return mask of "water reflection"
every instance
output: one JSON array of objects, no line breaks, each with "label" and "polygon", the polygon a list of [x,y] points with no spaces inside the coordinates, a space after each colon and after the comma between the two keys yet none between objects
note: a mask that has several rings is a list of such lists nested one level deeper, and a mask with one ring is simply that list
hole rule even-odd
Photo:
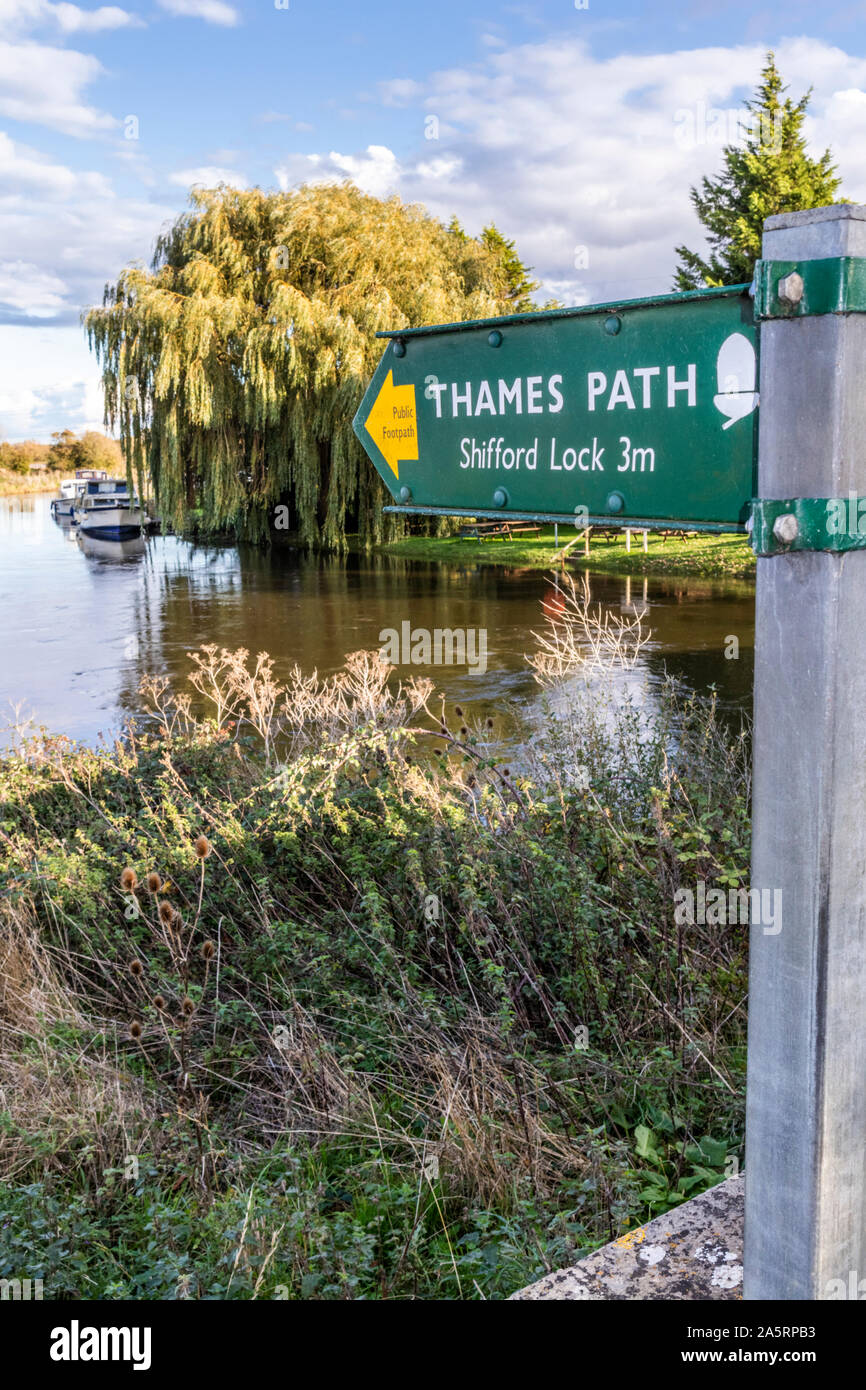
[{"label": "water reflection", "polygon": [[[380,647],[384,629],[484,629],[487,633],[487,672],[482,676],[454,666],[401,666],[398,675],[430,674],[451,703],[467,704],[478,718],[493,712],[500,721],[537,705],[537,687],[524,659],[544,621],[545,576],[537,571],[478,564],[437,564],[384,556],[311,557],[293,550],[197,545],[170,537],[130,542],[81,541],[50,517],[48,497],[0,498],[0,583],[6,658],[0,672],[0,712],[23,700],[40,724],[88,741],[116,730],[127,715],[139,713],[138,683],[145,672],[162,672],[181,684],[190,668],[186,652],[207,642],[271,653],[282,675],[294,664],[325,675],[339,668],[347,651]],[[592,575],[592,598],[625,613],[641,612],[653,635],[636,678],[651,690],[667,671],[701,691],[714,684],[728,708],[748,706],[752,695],[753,589],[750,583],[669,578],[644,580]],[[739,659],[725,659],[726,638],[738,636]]]},{"label": "water reflection", "polygon": [[[121,541],[115,540],[108,540],[85,534],[76,528],[76,542],[84,554],[91,558],[110,562],[127,561],[141,558],[146,553],[146,543],[143,537],[137,537]],[[62,526],[62,522],[58,521],[58,526]]]}]

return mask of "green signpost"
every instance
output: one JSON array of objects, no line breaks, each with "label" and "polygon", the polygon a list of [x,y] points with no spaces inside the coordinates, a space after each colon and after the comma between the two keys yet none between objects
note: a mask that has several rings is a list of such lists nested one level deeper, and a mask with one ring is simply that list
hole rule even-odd
[{"label": "green signpost", "polygon": [[[768,924],[751,908],[744,1297],[748,1300],[862,1298],[866,1280],[866,892],[862,867],[866,859],[866,664],[862,659],[866,596],[866,207],[846,204],[769,217],[752,295],[742,287],[394,333],[356,417],[356,431],[402,511],[643,527],[749,531],[757,559],[751,904],[779,892],[785,914]],[[757,322],[761,325],[760,378],[764,399],[758,460]]]},{"label": "green signpost", "polygon": [[741,286],[589,308],[551,311],[385,334],[390,340],[355,419],[355,431],[390,490],[397,511],[656,528],[680,524],[709,531],[743,531],[755,490],[757,422],[757,335],[748,288]]}]

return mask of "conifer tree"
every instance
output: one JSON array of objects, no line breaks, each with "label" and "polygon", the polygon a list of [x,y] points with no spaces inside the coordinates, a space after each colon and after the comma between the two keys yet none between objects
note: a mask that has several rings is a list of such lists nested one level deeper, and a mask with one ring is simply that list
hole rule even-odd
[{"label": "conifer tree", "polygon": [[504,237],[492,223],[483,229],[481,236],[482,242],[499,260],[505,282],[507,296],[515,313],[530,311],[537,307],[532,298],[533,292],[540,287],[540,282],[529,279],[530,267],[526,267],[521,260],[515,248],[515,242]]},{"label": "conifer tree", "polygon": [[675,249],[680,261],[674,280],[677,291],[750,282],[760,252],[763,221],[772,214],[826,206],[834,201],[840,183],[829,149],[815,159],[807,153],[803,125],[812,89],[795,103],[784,94],[787,90],[776,67],[774,53],[768,53],[755,98],[744,103],[749,114],[744,120],[745,140],[723,148],[723,173],[716,179],[703,178],[701,188],[691,189],[691,200],[706,231],[710,249],[708,260],[684,246]]}]

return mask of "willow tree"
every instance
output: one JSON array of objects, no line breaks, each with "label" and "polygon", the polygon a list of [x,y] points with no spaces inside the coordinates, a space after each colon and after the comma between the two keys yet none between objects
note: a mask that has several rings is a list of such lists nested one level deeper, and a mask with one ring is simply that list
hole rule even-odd
[{"label": "willow tree", "polygon": [[284,194],[221,188],[192,192],[191,207],[157,243],[151,269],[129,265],[85,318],[89,341],[102,364],[107,423],[119,433],[130,473],[150,480],[159,511],[180,527],[193,507],[201,510],[204,528],[263,537],[280,505],[288,505],[291,528],[307,543],[339,548],[353,530],[366,542],[385,538],[401,525],[381,514],[387,494],[352,432],[352,419],[383,349],[376,331],[507,313],[513,308],[515,269],[512,245],[460,235],[414,206],[364,195],[351,184],[310,186]]}]

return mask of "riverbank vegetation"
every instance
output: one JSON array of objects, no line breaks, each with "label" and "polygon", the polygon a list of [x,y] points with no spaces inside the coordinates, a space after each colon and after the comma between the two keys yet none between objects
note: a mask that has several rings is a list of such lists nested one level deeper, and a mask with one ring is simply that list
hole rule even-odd
[{"label": "riverbank vegetation", "polygon": [[557,539],[552,526],[542,527],[538,535],[519,536],[513,540],[481,540],[456,536],[407,536],[381,547],[384,553],[428,561],[439,561],[452,564],[501,564],[548,569],[562,557],[569,569],[584,568],[602,572],[637,575],[681,574],[712,577],[755,578],[755,558],[746,536],[692,534],[685,538],[649,533],[647,553],[643,553],[641,532],[632,532],[631,551],[626,550],[625,536],[590,536],[590,557],[585,557],[583,540],[575,537],[573,528],[562,526]]},{"label": "riverbank vegetation", "polygon": [[119,434],[143,495],[153,493],[160,513],[181,530],[190,508],[200,508],[203,528],[261,540],[273,534],[277,506],[288,508],[284,523],[306,545],[344,549],[348,532],[359,532],[363,544],[403,533],[405,522],[381,512],[389,496],[354,435],[351,422],[382,353],[378,331],[506,314],[529,307],[536,286],[511,244],[491,225],[477,237],[468,236],[455,220],[447,227],[417,206],[375,198],[348,184],[306,186],[284,194],[228,188],[192,191],[192,208],[157,243],[152,270],[130,265],[86,318],[89,340],[102,365],[107,417]]},{"label": "riverbank vegetation", "polygon": [[56,490],[60,479],[73,475],[76,469],[99,468],[118,474],[123,468],[120,444],[99,431],[85,431],[78,435],[67,429],[53,433],[49,444],[33,440],[14,442],[0,441],[0,497],[18,493],[35,493]]},{"label": "riverbank vegetation", "polygon": [[57,493],[59,482],[66,476],[62,473],[45,472],[23,473],[0,468],[0,497],[9,497],[21,494]]},{"label": "riverbank vegetation", "polygon": [[0,764],[0,913],[0,1276],[43,1278],[46,1298],[499,1298],[722,1179],[741,1156],[745,1043],[745,928],[680,924],[672,897],[679,885],[739,886],[748,876],[748,766],[745,742],[722,731],[712,708],[669,687],[652,708],[604,697],[604,673],[567,679],[547,651],[558,630],[552,619],[537,677],[547,687],[544,726],[518,766],[502,764],[495,725],[436,702],[428,681],[399,686],[375,653],[355,653],[335,678],[276,673],[269,659],[205,648],[193,655],[187,693],[155,677],[142,686],[152,714],[119,744],[90,751],[61,738],[27,737]]}]

